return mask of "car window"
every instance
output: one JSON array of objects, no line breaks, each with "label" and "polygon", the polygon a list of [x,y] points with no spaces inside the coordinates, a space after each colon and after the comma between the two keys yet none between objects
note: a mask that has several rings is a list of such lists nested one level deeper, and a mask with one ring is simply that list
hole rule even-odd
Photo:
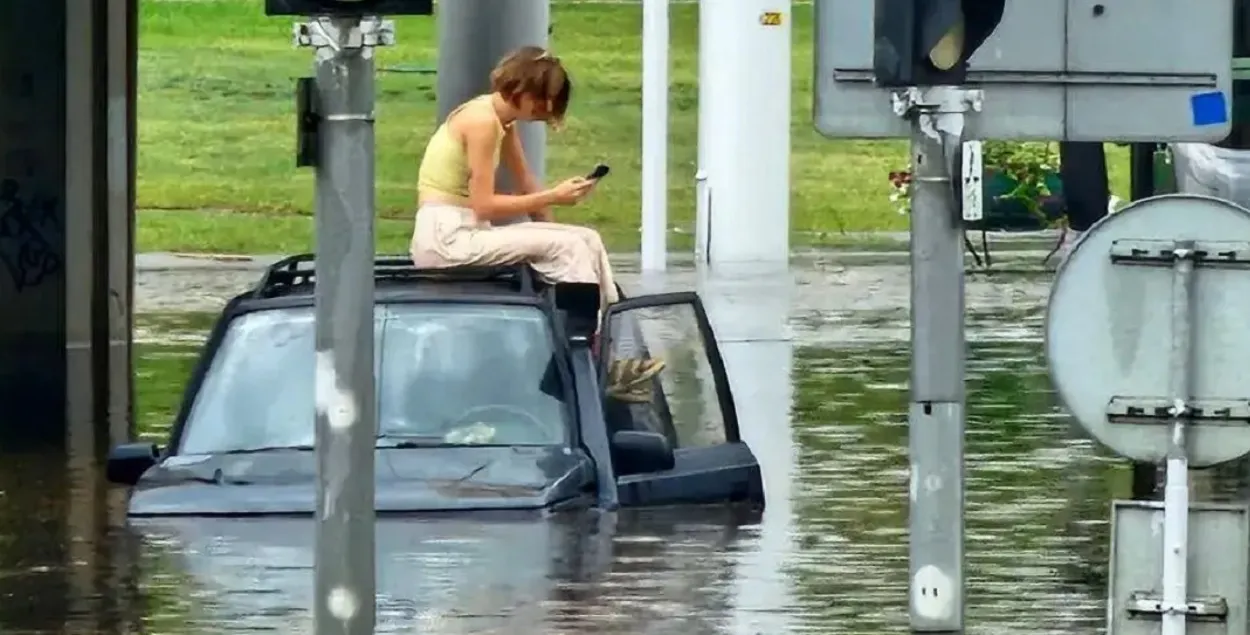
[{"label": "car window", "polygon": [[[612,345],[608,353],[609,371],[605,380],[605,418],[613,431],[630,429],[662,433],[678,448],[706,447],[727,443],[726,415],[722,409],[711,360],[694,306],[686,302],[654,306],[644,306],[616,312],[607,323]],[[641,358],[663,363],[653,377],[644,381],[632,381],[628,366]]]},{"label": "car window", "polygon": [[[378,307],[375,316],[375,364],[380,446],[399,439],[429,443],[531,445],[555,445],[567,443],[569,421],[553,359],[553,339],[543,314],[537,307],[451,304],[402,304]],[[229,327],[190,410],[183,433],[180,454],[199,454],[277,446],[309,445],[314,442],[314,328],[312,307],[258,311],[235,318]]]}]

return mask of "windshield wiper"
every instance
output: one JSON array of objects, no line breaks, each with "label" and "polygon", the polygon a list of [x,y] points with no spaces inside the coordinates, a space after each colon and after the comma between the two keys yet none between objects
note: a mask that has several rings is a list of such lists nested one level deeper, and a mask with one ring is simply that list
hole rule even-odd
[{"label": "windshield wiper", "polygon": [[277,451],[311,451],[315,449],[313,445],[304,444],[298,445],[280,445],[264,446],[253,448],[246,448],[224,451],[217,454],[223,455],[242,455],[262,453]]},{"label": "windshield wiper", "polygon": [[[406,449],[452,447],[512,447],[512,444],[487,443],[459,443],[446,441],[442,435],[425,435],[381,434],[376,437],[378,449]],[[315,450],[315,446],[307,444],[299,445],[277,445],[221,451],[214,454],[226,456],[249,455],[285,451],[301,451],[306,452]]]},{"label": "windshield wiper", "polygon": [[381,449],[406,449],[452,447],[512,447],[512,444],[490,443],[473,443],[449,442],[441,435],[397,434],[386,433],[377,435],[377,440],[387,443],[377,445]]},{"label": "windshield wiper", "polygon": [[401,449],[444,447],[452,445],[446,442],[442,435],[399,434],[388,433],[382,433],[375,438],[382,443],[377,444],[380,449]]}]

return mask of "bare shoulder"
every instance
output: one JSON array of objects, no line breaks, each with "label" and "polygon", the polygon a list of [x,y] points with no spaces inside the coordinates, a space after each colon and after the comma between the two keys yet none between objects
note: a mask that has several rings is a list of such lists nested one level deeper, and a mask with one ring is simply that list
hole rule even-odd
[{"label": "bare shoulder", "polygon": [[476,136],[488,134],[493,137],[497,134],[496,115],[490,105],[477,102],[466,104],[464,108],[454,114],[448,124],[450,128],[462,137],[470,135]]}]

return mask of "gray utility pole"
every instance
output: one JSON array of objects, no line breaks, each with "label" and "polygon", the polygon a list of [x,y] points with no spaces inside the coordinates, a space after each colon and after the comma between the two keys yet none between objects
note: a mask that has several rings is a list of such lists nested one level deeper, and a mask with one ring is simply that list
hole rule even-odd
[{"label": "gray utility pole", "polygon": [[296,43],[316,49],[316,93],[313,100],[317,118],[316,203],[316,284],[315,288],[317,507],[314,622],[316,635],[372,635],[375,625],[375,554],[374,461],[376,428],[374,357],[374,46],[393,43],[392,25],[371,17],[319,18],[296,28]]},{"label": "gray utility pole", "polygon": [[[451,0],[440,2],[436,13],[438,36],[437,82],[438,118],[441,123],[454,108],[467,100],[488,92],[490,88],[490,72],[504,55],[522,46],[549,46],[549,0]],[[546,127],[543,123],[518,123],[528,164],[541,182],[545,176]],[[502,168],[498,176],[499,189],[506,191],[516,186]]]},{"label": "gray utility pole", "polygon": [[965,377],[964,270],[962,215],[954,192],[955,158],[961,152],[964,112],[970,108],[980,109],[980,93],[952,87],[910,88],[895,95],[894,113],[912,120],[911,154],[912,164],[910,229],[911,309],[911,365],[909,422],[910,490],[910,611],[912,631],[961,633],[964,627],[964,467]]}]

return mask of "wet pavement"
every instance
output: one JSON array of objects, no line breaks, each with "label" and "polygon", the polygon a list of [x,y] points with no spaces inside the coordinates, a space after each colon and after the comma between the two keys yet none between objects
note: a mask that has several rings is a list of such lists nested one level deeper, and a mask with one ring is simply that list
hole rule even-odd
[{"label": "wet pavement", "polygon": [[[907,632],[906,449],[908,270],[896,253],[807,257],[789,275],[739,274],[711,280],[683,267],[660,280],[626,272],[621,279],[627,290],[701,288],[729,364],[744,433],[763,467],[769,503],[761,518],[741,510],[659,511],[563,517],[544,522],[513,519],[386,520],[378,524],[378,633],[694,633],[879,635]],[[1105,613],[1109,501],[1129,496],[1129,468],[1082,437],[1061,412],[1048,382],[1040,337],[1050,276],[1036,267],[1041,254],[1031,252],[1001,261],[1006,268],[1031,272],[969,275],[967,286],[970,340],[967,475],[968,633],[1101,633]],[[50,478],[47,466],[10,461],[0,469],[0,633],[310,633],[313,525],[305,520],[152,521],[140,527],[122,528],[119,492],[107,490],[90,464]],[[148,431],[158,430],[207,325],[228,296],[255,282],[261,261],[192,266],[173,257],[161,266],[141,266],[136,280],[140,316],[139,417]]]}]

